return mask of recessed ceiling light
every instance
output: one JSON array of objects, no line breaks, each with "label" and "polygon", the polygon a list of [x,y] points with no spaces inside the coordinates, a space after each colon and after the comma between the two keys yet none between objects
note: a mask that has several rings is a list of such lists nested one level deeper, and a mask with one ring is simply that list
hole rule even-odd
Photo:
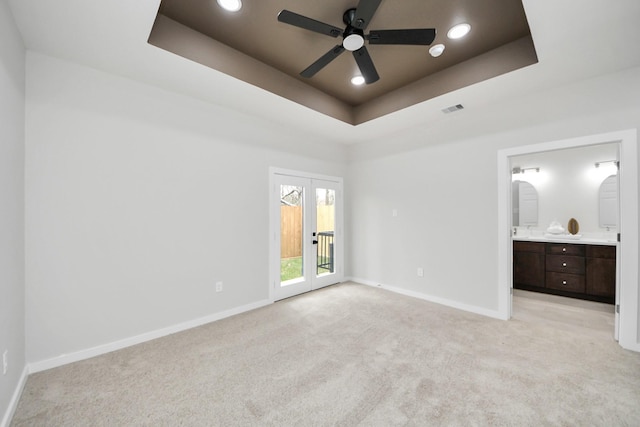
[{"label": "recessed ceiling light", "polygon": [[354,76],[351,80],[351,82],[352,84],[357,86],[361,85],[365,83],[365,80],[363,76]]},{"label": "recessed ceiling light", "polygon": [[447,35],[450,39],[458,39],[463,37],[467,35],[472,27],[468,24],[466,23],[462,23],[452,27],[448,32]]},{"label": "recessed ceiling light", "polygon": [[438,57],[444,52],[445,48],[446,47],[442,44],[436,44],[429,49],[429,53],[430,53],[432,57]]},{"label": "recessed ceiling light", "polygon": [[242,4],[241,0],[217,0],[217,3],[223,8],[228,11],[235,12],[239,11],[241,9],[242,5]]}]

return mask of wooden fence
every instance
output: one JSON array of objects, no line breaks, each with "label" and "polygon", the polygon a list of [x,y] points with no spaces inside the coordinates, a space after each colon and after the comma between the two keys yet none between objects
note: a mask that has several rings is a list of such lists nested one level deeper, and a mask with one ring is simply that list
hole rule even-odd
[{"label": "wooden fence", "polygon": [[[281,206],[281,258],[287,258],[298,257],[302,255],[302,223],[302,206]],[[317,206],[317,232],[328,231],[334,231],[334,216],[335,206]]]}]

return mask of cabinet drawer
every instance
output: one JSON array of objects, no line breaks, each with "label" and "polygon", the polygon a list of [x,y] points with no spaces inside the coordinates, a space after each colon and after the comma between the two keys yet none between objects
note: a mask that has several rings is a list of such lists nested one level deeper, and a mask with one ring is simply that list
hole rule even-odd
[{"label": "cabinet drawer", "polygon": [[597,258],[616,259],[616,246],[592,245],[587,245],[587,257],[593,258]]},{"label": "cabinet drawer", "polygon": [[546,245],[546,252],[549,254],[555,254],[559,255],[561,254],[566,255],[585,256],[585,245],[571,244],[562,244],[550,243]]},{"label": "cabinet drawer", "polygon": [[546,277],[546,287],[552,289],[561,290],[579,293],[585,293],[585,279],[584,275],[568,274],[551,272],[547,272]]},{"label": "cabinet drawer", "polygon": [[514,252],[526,252],[545,253],[545,243],[535,242],[513,241],[513,248]]},{"label": "cabinet drawer", "polygon": [[585,275],[585,258],[575,256],[553,255],[546,255],[546,271],[562,273],[576,274]]}]

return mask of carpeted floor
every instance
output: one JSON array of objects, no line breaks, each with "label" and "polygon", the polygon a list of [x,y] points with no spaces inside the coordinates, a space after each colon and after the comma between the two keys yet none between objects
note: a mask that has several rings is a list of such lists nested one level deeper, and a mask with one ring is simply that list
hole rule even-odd
[{"label": "carpeted floor", "polygon": [[623,350],[613,340],[612,314],[588,308],[568,306],[521,295],[514,297],[514,318],[506,323],[362,285],[346,283],[296,297],[244,314],[102,356],[36,374],[29,377],[11,426],[308,426],[543,425],[567,425],[640,426],[640,354]]}]

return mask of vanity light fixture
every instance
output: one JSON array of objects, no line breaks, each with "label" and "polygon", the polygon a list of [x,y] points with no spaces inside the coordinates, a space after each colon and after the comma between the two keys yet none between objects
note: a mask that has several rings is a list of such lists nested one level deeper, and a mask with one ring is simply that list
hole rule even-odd
[{"label": "vanity light fixture", "polygon": [[451,39],[459,39],[465,36],[470,32],[471,26],[467,23],[462,23],[456,25],[449,29],[447,33],[447,37]]},{"label": "vanity light fixture", "polygon": [[527,171],[531,171],[540,172],[540,168],[538,167],[523,168],[519,167],[514,167],[512,170],[512,174],[523,174]]},{"label": "vanity light fixture", "polygon": [[610,163],[614,165],[619,169],[619,161],[617,160],[605,160],[607,161],[604,161],[596,162],[594,167],[599,168],[601,164],[602,165],[608,163]]},{"label": "vanity light fixture", "polygon": [[242,7],[242,1],[240,0],[217,0],[217,3],[224,9],[231,12],[235,12],[239,11]]}]

